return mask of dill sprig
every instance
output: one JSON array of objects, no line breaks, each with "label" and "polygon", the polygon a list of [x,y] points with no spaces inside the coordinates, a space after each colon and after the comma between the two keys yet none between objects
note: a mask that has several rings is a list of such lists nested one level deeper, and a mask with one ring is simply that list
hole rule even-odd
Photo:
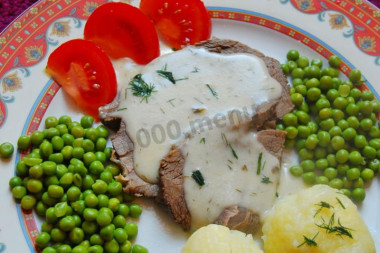
[{"label": "dill sprig", "polygon": [[267,184],[271,183],[273,182],[269,180],[271,179],[267,176],[263,176],[261,182]]},{"label": "dill sprig", "polygon": [[336,198],[337,200],[340,205],[343,209],[347,209],[346,208],[342,202],[337,196]]},{"label": "dill sprig", "polygon": [[256,174],[259,175],[260,175],[261,172],[263,168],[262,167],[262,159],[263,153],[261,152],[259,153],[258,162]]},{"label": "dill sprig", "polygon": [[353,239],[353,237],[350,231],[354,230],[349,228],[348,228],[342,225],[339,219],[338,220],[338,225],[334,225],[335,221],[335,213],[333,213],[328,223],[325,222],[323,218],[322,219],[323,223],[318,225],[318,224],[316,225],[320,228],[326,230],[327,233],[335,233],[336,235],[341,237],[346,236],[352,239]]},{"label": "dill sprig", "polygon": [[315,218],[319,213],[320,213],[323,208],[327,208],[328,209],[333,208],[333,206],[326,202],[322,201],[320,203],[316,204],[316,205],[320,207],[316,212],[314,215]]},{"label": "dill sprig", "polygon": [[209,84],[206,84],[206,86],[210,91],[212,95],[216,98],[218,98],[218,96],[217,92],[213,89],[211,87]]},{"label": "dill sprig", "polygon": [[138,74],[129,82],[129,85],[131,85],[132,94],[136,96],[142,97],[142,100],[140,101],[146,100],[144,101],[148,102],[148,97],[150,97],[153,92],[156,92],[154,85],[146,83],[142,78],[142,73]]},{"label": "dill sprig", "polygon": [[304,244],[308,245],[306,246],[317,247],[317,242],[316,244],[315,238],[318,236],[319,232],[317,232],[314,236],[313,238],[309,238],[304,235],[303,234],[304,240],[305,241],[296,247],[298,248],[304,245]]},{"label": "dill sprig", "polygon": [[236,158],[238,161],[238,156],[236,152],[233,148],[232,146],[228,141],[224,133],[222,133],[221,136],[222,136],[222,140],[224,141],[226,146],[230,148],[232,153],[235,159]]},{"label": "dill sprig", "polygon": [[201,170],[195,170],[197,171],[193,171],[192,174],[192,178],[201,186],[203,186],[205,184],[203,176],[201,172],[199,171]]},{"label": "dill sprig", "polygon": [[205,144],[205,140],[206,141],[204,137],[200,139],[200,143],[201,143]]},{"label": "dill sprig", "polygon": [[176,84],[176,81],[185,80],[189,78],[187,78],[175,79],[172,72],[168,71],[167,70],[167,65],[166,63],[162,70],[158,70],[155,72],[159,74],[158,75],[169,80],[171,83]]}]

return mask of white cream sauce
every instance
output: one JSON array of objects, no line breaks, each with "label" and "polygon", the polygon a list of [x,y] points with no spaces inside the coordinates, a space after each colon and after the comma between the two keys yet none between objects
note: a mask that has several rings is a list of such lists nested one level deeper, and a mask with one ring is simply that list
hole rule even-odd
[{"label": "white cream sauce", "polygon": [[[280,163],[278,159],[267,151],[263,145],[258,141],[255,133],[251,131],[246,131],[242,126],[239,130],[233,129],[229,126],[222,128],[216,128],[210,131],[200,131],[188,137],[185,143],[181,148],[185,157],[185,164],[183,173],[184,177],[184,185],[186,202],[192,218],[192,228],[195,229],[208,224],[213,223],[226,207],[236,205],[252,209],[258,212],[262,218],[263,214],[272,207],[276,198],[276,192],[280,177]],[[204,185],[200,186],[192,177],[192,173],[198,169],[204,178]]]},{"label": "white cream sauce", "polygon": [[[243,54],[223,55],[209,52],[203,49],[191,47],[162,56],[145,66],[133,68],[117,65],[120,91],[120,102],[119,110],[115,115],[122,118],[127,124],[127,131],[130,137],[135,144],[134,157],[135,169],[139,176],[151,183],[156,183],[158,179],[158,170],[161,159],[167,154],[172,144],[177,142],[185,137],[187,133],[194,133],[198,130],[220,128],[235,124],[252,116],[257,106],[263,102],[279,98],[282,88],[280,84],[270,76],[263,61],[256,56]],[[146,83],[154,85],[154,92],[144,101],[142,97],[134,96],[129,83],[136,73],[142,73],[141,77]],[[172,73],[176,83],[174,84],[164,77],[158,74],[156,70],[164,70]],[[210,135],[216,131],[210,131]]]}]

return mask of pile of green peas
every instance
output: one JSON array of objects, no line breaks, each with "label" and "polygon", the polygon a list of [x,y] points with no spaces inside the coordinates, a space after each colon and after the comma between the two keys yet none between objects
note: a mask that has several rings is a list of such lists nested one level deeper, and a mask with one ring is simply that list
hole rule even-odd
[{"label": "pile of green peas", "polygon": [[376,114],[380,112],[380,103],[374,99],[374,94],[370,91],[364,89],[363,79],[359,70],[355,69],[350,72],[348,80],[343,80],[339,77],[340,73],[339,68],[342,61],[338,56],[333,55],[328,60],[329,66],[323,67],[323,62],[319,59],[309,60],[306,56],[301,56],[297,50],[292,49],[287,52],[287,62],[281,65],[284,73],[292,78],[292,86],[290,93],[291,99],[295,106],[294,110],[284,116],[281,122],[277,125],[277,129],[285,130],[287,134],[285,145],[289,148],[295,148],[299,156],[300,165],[291,166],[290,171],[294,176],[301,177],[307,185],[320,184],[326,184],[337,189],[357,202],[362,202],[365,198],[365,183],[369,182],[374,178],[380,167],[380,131]]},{"label": "pile of green peas", "polygon": [[121,183],[114,179],[120,174],[120,167],[110,161],[111,153],[111,148],[106,146],[109,133],[107,129],[101,125],[94,127],[94,118],[90,116],[83,116],[79,122],[72,121],[71,117],[65,115],[58,118],[51,116],[45,119],[45,129],[41,131],[37,130],[30,135],[21,135],[17,142],[18,149],[22,152],[32,150],[16,164],[16,175],[10,179],[9,183],[13,196],[20,204],[24,210],[35,210],[36,214],[44,218],[39,235],[36,237],[35,244],[45,253],[99,253],[103,252],[118,253],[147,253],[148,249],[135,243],[132,247],[131,241],[137,236],[138,226],[133,222],[126,220],[130,218],[138,218],[142,212],[141,206],[130,202],[134,199],[123,192]]}]

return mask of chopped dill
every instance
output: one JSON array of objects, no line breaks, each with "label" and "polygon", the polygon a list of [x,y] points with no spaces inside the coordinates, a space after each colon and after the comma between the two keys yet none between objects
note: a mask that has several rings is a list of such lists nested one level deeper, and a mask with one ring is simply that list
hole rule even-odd
[{"label": "chopped dill", "polygon": [[238,158],[238,156],[236,152],[233,148],[232,146],[228,141],[224,133],[222,133],[221,136],[222,136],[222,140],[224,141],[226,146],[230,148],[233,155],[237,160]]},{"label": "chopped dill", "polygon": [[234,170],[233,169],[228,163],[227,166],[228,166],[230,170]]},{"label": "chopped dill", "polygon": [[205,143],[205,138],[203,138],[205,137],[201,138],[200,143],[206,144]]},{"label": "chopped dill", "polygon": [[210,91],[212,95],[216,98],[218,98],[218,96],[217,92],[213,89],[211,87],[209,84],[206,84],[206,86]]},{"label": "chopped dill", "polygon": [[279,194],[276,190],[275,196],[278,198],[279,196]]},{"label": "chopped dill", "polygon": [[322,219],[323,223],[317,226],[322,229],[325,229],[327,233],[335,233],[336,235],[341,237],[346,236],[352,239],[353,239],[353,237],[350,231],[352,230],[354,230],[343,226],[338,218],[338,225],[334,225],[335,221],[335,213],[333,213],[327,225],[323,218]]},{"label": "chopped dill", "polygon": [[316,204],[316,205],[320,207],[316,212],[314,215],[315,218],[323,208],[327,208],[328,209],[333,208],[333,206],[326,202],[322,201],[320,203]]},{"label": "chopped dill", "polygon": [[192,70],[191,73],[195,73],[199,72],[199,68],[195,67],[194,68],[193,72]]},{"label": "chopped dill", "polygon": [[172,72],[167,71],[163,70],[157,70],[156,72],[162,77],[167,79],[174,84],[176,84],[176,81],[173,76]]},{"label": "chopped dill", "polygon": [[230,148],[234,157],[237,159],[238,159],[238,157],[235,151],[231,145],[229,145]]},{"label": "chopped dill", "polygon": [[116,109],[118,110],[116,111],[120,111],[127,110],[127,108],[125,107],[123,108]]},{"label": "chopped dill", "polygon": [[340,205],[343,209],[347,209],[346,208],[339,198],[337,196],[336,198],[337,200]]},{"label": "chopped dill", "polygon": [[260,175],[262,168],[262,158],[263,154],[261,151],[259,154],[258,160],[258,164],[256,174],[259,175]]},{"label": "chopped dill", "polygon": [[142,78],[142,74],[137,74],[129,83],[130,86],[131,84],[131,89],[133,93],[133,95],[137,96],[142,97],[141,103],[144,99],[147,103],[148,101],[148,97],[150,97],[153,92],[156,92],[154,85],[146,83]]},{"label": "chopped dill", "polygon": [[175,98],[174,98],[167,101],[169,103],[174,107],[176,106],[171,102],[175,100]]},{"label": "chopped dill", "polygon": [[267,184],[272,183],[272,181],[270,181],[270,178],[266,176],[263,176],[261,182]]},{"label": "chopped dill", "polygon": [[197,185],[203,186],[205,184],[203,176],[201,172],[199,171],[201,170],[197,170],[192,172],[192,178],[199,184]]},{"label": "chopped dill", "polygon": [[316,247],[318,246],[315,240],[316,236],[317,237],[319,233],[318,231],[314,236],[313,238],[309,238],[304,235],[303,234],[304,240],[305,241],[296,247],[298,248],[306,244],[308,246],[312,247]]}]

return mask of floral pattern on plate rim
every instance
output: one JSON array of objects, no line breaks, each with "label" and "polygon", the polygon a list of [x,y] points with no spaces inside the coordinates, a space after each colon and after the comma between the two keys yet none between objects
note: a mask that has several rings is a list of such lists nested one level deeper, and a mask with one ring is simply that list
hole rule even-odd
[{"label": "floral pattern on plate rim", "polygon": [[[26,77],[30,75],[29,67],[39,62],[45,55],[49,44],[54,45],[58,42],[50,38],[46,31],[52,24],[51,34],[58,37],[70,35],[70,27],[68,21],[58,19],[65,17],[72,18],[75,24],[80,26],[82,20],[88,17],[98,4],[106,2],[105,0],[87,1],[83,6],[83,1],[61,0],[53,3],[45,1],[39,2],[12,23],[0,36],[0,77],[2,92],[0,90],[0,128],[4,123],[7,115],[5,103],[10,103],[14,101],[14,97],[1,95],[7,92],[14,92],[22,88],[22,78],[18,74]],[[300,41],[326,58],[335,53],[334,51],[316,38],[305,32],[275,18],[248,11],[229,8],[207,7],[211,18],[235,20],[259,25],[279,32]],[[23,131],[28,134],[38,129],[43,115],[60,87],[54,82],[50,80],[46,85],[35,102]],[[21,226],[30,249],[34,249],[34,241],[39,232],[32,212],[23,211],[18,204],[17,207]],[[332,29],[340,29],[349,25],[345,17],[338,14],[329,14],[329,20]],[[302,6],[301,2],[313,2],[313,7],[318,6],[311,0],[291,0],[294,6],[301,8],[304,12],[313,10]],[[353,66],[345,60],[341,67],[342,72],[347,75]],[[358,7],[370,10],[371,6],[364,1],[355,1]],[[21,46],[25,48],[24,55],[20,55],[16,49]],[[0,253],[5,249],[5,245],[0,242]],[[331,2],[337,3],[348,2],[336,0]],[[378,14],[372,13],[378,22]],[[288,2],[289,0],[281,0],[282,4]],[[40,29],[44,29],[42,33],[37,34]],[[23,156],[18,155],[16,162]],[[370,16],[369,11],[364,12]],[[354,1],[348,1],[351,5]],[[20,27],[25,27],[23,31]]]}]

